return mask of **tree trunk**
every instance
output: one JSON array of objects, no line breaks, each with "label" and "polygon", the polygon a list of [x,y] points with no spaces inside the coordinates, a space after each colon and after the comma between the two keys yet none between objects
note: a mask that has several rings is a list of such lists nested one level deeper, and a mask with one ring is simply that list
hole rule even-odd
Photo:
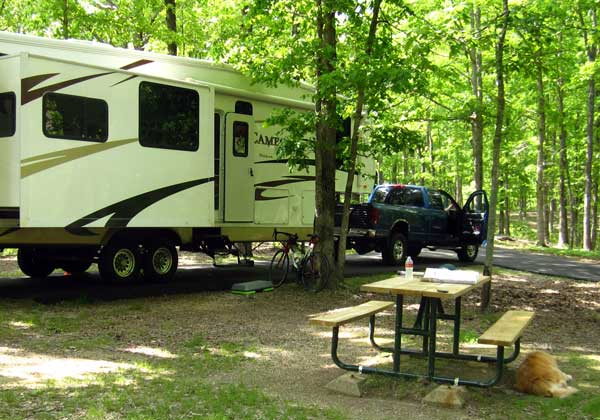
[{"label": "tree trunk", "polygon": [[434,156],[434,146],[432,134],[432,123],[430,119],[427,124],[426,133],[428,146],[430,166],[430,172],[431,176],[435,184],[435,179]]},{"label": "tree trunk", "polygon": [[170,55],[176,56],[178,47],[176,40],[177,33],[176,10],[176,0],[163,0],[166,8],[166,24],[169,34],[169,39],[167,43],[168,53]]},{"label": "tree trunk", "polygon": [[546,246],[546,224],[544,210],[545,199],[544,188],[544,149],[546,122],[544,90],[542,60],[542,47],[541,40],[538,44],[538,49],[535,54],[535,60],[537,84],[537,95],[538,103],[537,107],[538,117],[538,140],[537,163],[537,182],[536,186],[537,210],[537,246]]},{"label": "tree trunk", "polygon": [[69,0],[64,0],[63,14],[62,25],[62,29],[63,39],[69,39],[70,34],[69,33]]},{"label": "tree trunk", "polygon": [[[354,118],[354,125],[352,133],[349,164],[346,186],[345,187],[340,239],[338,246],[336,273],[337,277],[343,278],[343,271],[345,263],[346,240],[349,223],[350,208],[352,189],[355,174],[359,135],[365,99],[365,82],[364,78],[357,88],[357,97]],[[371,56],[376,34],[379,13],[382,0],[374,0],[373,11],[365,52],[367,57]]]},{"label": "tree trunk", "polygon": [[559,135],[559,230],[558,247],[566,247],[569,243],[567,212],[567,199],[565,183],[566,183],[567,159],[566,140],[567,134],[564,121],[564,102],[563,79],[559,78],[557,85],[558,85],[557,95],[558,105]]},{"label": "tree trunk", "polygon": [[473,97],[475,101],[476,106],[471,115],[471,124],[474,172],[475,189],[479,190],[483,188],[483,116],[482,114],[483,102],[482,56],[480,47],[478,43],[481,32],[481,12],[478,6],[471,11],[471,32],[477,44],[470,48],[469,53],[471,64],[471,84]]},{"label": "tree trunk", "polygon": [[[316,129],[317,141],[315,153],[316,182],[315,191],[315,202],[316,206],[315,229],[316,233],[320,238],[320,248],[322,255],[330,261],[334,261],[334,242],[333,233],[335,206],[336,142],[336,133],[337,115],[336,111],[337,99],[335,86],[323,81],[328,79],[335,70],[336,62],[335,2],[331,0],[316,0],[317,10],[317,35],[320,46],[317,50],[316,59],[316,110],[317,116]],[[337,287],[338,277],[333,272],[330,281],[331,287]]]},{"label": "tree trunk", "polygon": [[584,173],[585,180],[584,195],[583,234],[583,248],[586,250],[592,250],[591,236],[592,214],[592,186],[593,182],[592,171],[593,173],[592,164],[594,150],[594,125],[595,103],[595,81],[592,76],[588,82],[587,122],[586,135],[587,139],[586,158]]},{"label": "tree trunk", "polygon": [[[497,90],[497,110],[495,130],[493,144],[493,154],[491,176],[491,185],[488,221],[486,255],[484,269],[484,274],[493,275],[493,259],[497,201],[498,195],[500,155],[500,151],[502,142],[502,133],[504,117],[505,103],[504,75],[503,62],[504,43],[508,25],[509,10],[508,7],[508,0],[503,0],[503,7],[504,17],[501,30],[496,47],[496,68]],[[491,282],[487,282],[484,286],[481,293],[481,310],[487,310],[491,299]]]},{"label": "tree trunk", "polygon": [[505,225],[506,231],[506,235],[510,237],[511,234],[510,229],[511,220],[510,215],[510,197],[509,184],[508,175],[504,178],[505,184],[505,202],[506,220]]}]

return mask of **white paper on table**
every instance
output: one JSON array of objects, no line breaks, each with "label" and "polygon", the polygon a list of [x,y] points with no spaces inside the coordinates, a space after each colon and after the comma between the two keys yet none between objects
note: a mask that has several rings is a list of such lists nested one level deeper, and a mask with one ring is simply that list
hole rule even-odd
[{"label": "white paper on table", "polygon": [[480,279],[480,273],[470,270],[450,270],[443,268],[426,268],[423,278],[424,281],[465,284],[474,284]]}]

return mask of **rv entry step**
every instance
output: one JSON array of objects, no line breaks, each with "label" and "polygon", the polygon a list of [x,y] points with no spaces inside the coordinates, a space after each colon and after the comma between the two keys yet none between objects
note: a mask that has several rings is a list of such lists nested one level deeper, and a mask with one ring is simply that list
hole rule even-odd
[{"label": "rv entry step", "polygon": [[233,284],[231,289],[233,294],[239,294],[246,295],[253,294],[259,292],[273,291],[273,285],[271,281],[261,280],[253,281]]}]

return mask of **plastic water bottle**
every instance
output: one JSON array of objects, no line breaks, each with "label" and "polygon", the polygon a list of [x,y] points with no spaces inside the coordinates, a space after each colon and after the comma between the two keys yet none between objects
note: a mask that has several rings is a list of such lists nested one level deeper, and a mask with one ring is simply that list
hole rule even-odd
[{"label": "plastic water bottle", "polygon": [[413,278],[413,267],[414,265],[412,260],[410,256],[406,258],[405,265],[405,279],[410,280],[414,279]]}]

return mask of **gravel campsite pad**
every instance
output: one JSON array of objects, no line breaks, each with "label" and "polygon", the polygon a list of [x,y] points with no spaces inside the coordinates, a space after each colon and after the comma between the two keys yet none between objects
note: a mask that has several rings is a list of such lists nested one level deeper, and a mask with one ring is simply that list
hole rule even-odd
[{"label": "gravel campsite pad", "polygon": [[[117,368],[144,357],[175,357],[185,346],[196,345],[198,351],[235,354],[236,363],[231,368],[211,371],[199,380],[213,384],[238,383],[260,390],[269,396],[303,405],[333,408],[347,418],[368,419],[409,417],[414,418],[479,418],[488,416],[497,410],[496,404],[509,404],[506,399],[523,397],[512,390],[511,384],[518,361],[511,365],[503,382],[491,390],[470,390],[467,406],[459,412],[423,405],[421,399],[436,386],[422,381],[396,380],[369,376],[363,398],[349,397],[326,390],[324,385],[345,372],[335,366],[330,357],[330,330],[309,325],[308,317],[331,309],[356,305],[368,300],[383,298],[358,292],[356,286],[310,295],[294,284],[287,284],[275,291],[246,296],[233,295],[228,290],[107,302],[64,302],[35,309],[44,315],[67,319],[85,315],[93,325],[53,331],[33,331],[10,320],[10,312],[1,318],[3,330],[9,324],[10,333],[0,335],[0,386],[8,388],[26,383],[30,386],[41,386],[49,379],[43,369],[36,370],[36,363],[42,366],[52,359],[102,360],[115,366],[95,366],[99,370]],[[472,293],[463,298],[463,349],[470,351],[478,336],[505,311],[512,309],[533,310],[537,315],[523,337],[523,351],[542,349],[558,355],[579,354],[596,355],[595,369],[600,369],[598,358],[600,335],[595,333],[600,319],[600,284],[503,271],[493,279],[491,313],[479,313],[479,293]],[[368,329],[366,319],[342,327],[340,331],[340,356],[347,361],[364,365],[391,363],[389,355],[382,355],[370,347],[367,337]],[[378,316],[378,335],[384,344],[392,340],[393,312],[387,311]],[[462,373],[491,376],[494,371],[469,364],[460,368]],[[440,347],[448,349],[452,330],[442,321]],[[76,337],[79,342],[101,342],[98,346],[61,346],[61,339],[70,342]],[[411,323],[417,313],[417,302],[409,300],[406,322]],[[14,258],[0,260],[0,267],[7,272],[15,271]],[[23,301],[9,301],[9,309],[18,310]],[[24,376],[13,373],[20,365],[31,374]],[[599,384],[591,382],[597,393]],[[18,349],[21,360],[13,354]],[[571,372],[577,380],[579,372]]]}]

